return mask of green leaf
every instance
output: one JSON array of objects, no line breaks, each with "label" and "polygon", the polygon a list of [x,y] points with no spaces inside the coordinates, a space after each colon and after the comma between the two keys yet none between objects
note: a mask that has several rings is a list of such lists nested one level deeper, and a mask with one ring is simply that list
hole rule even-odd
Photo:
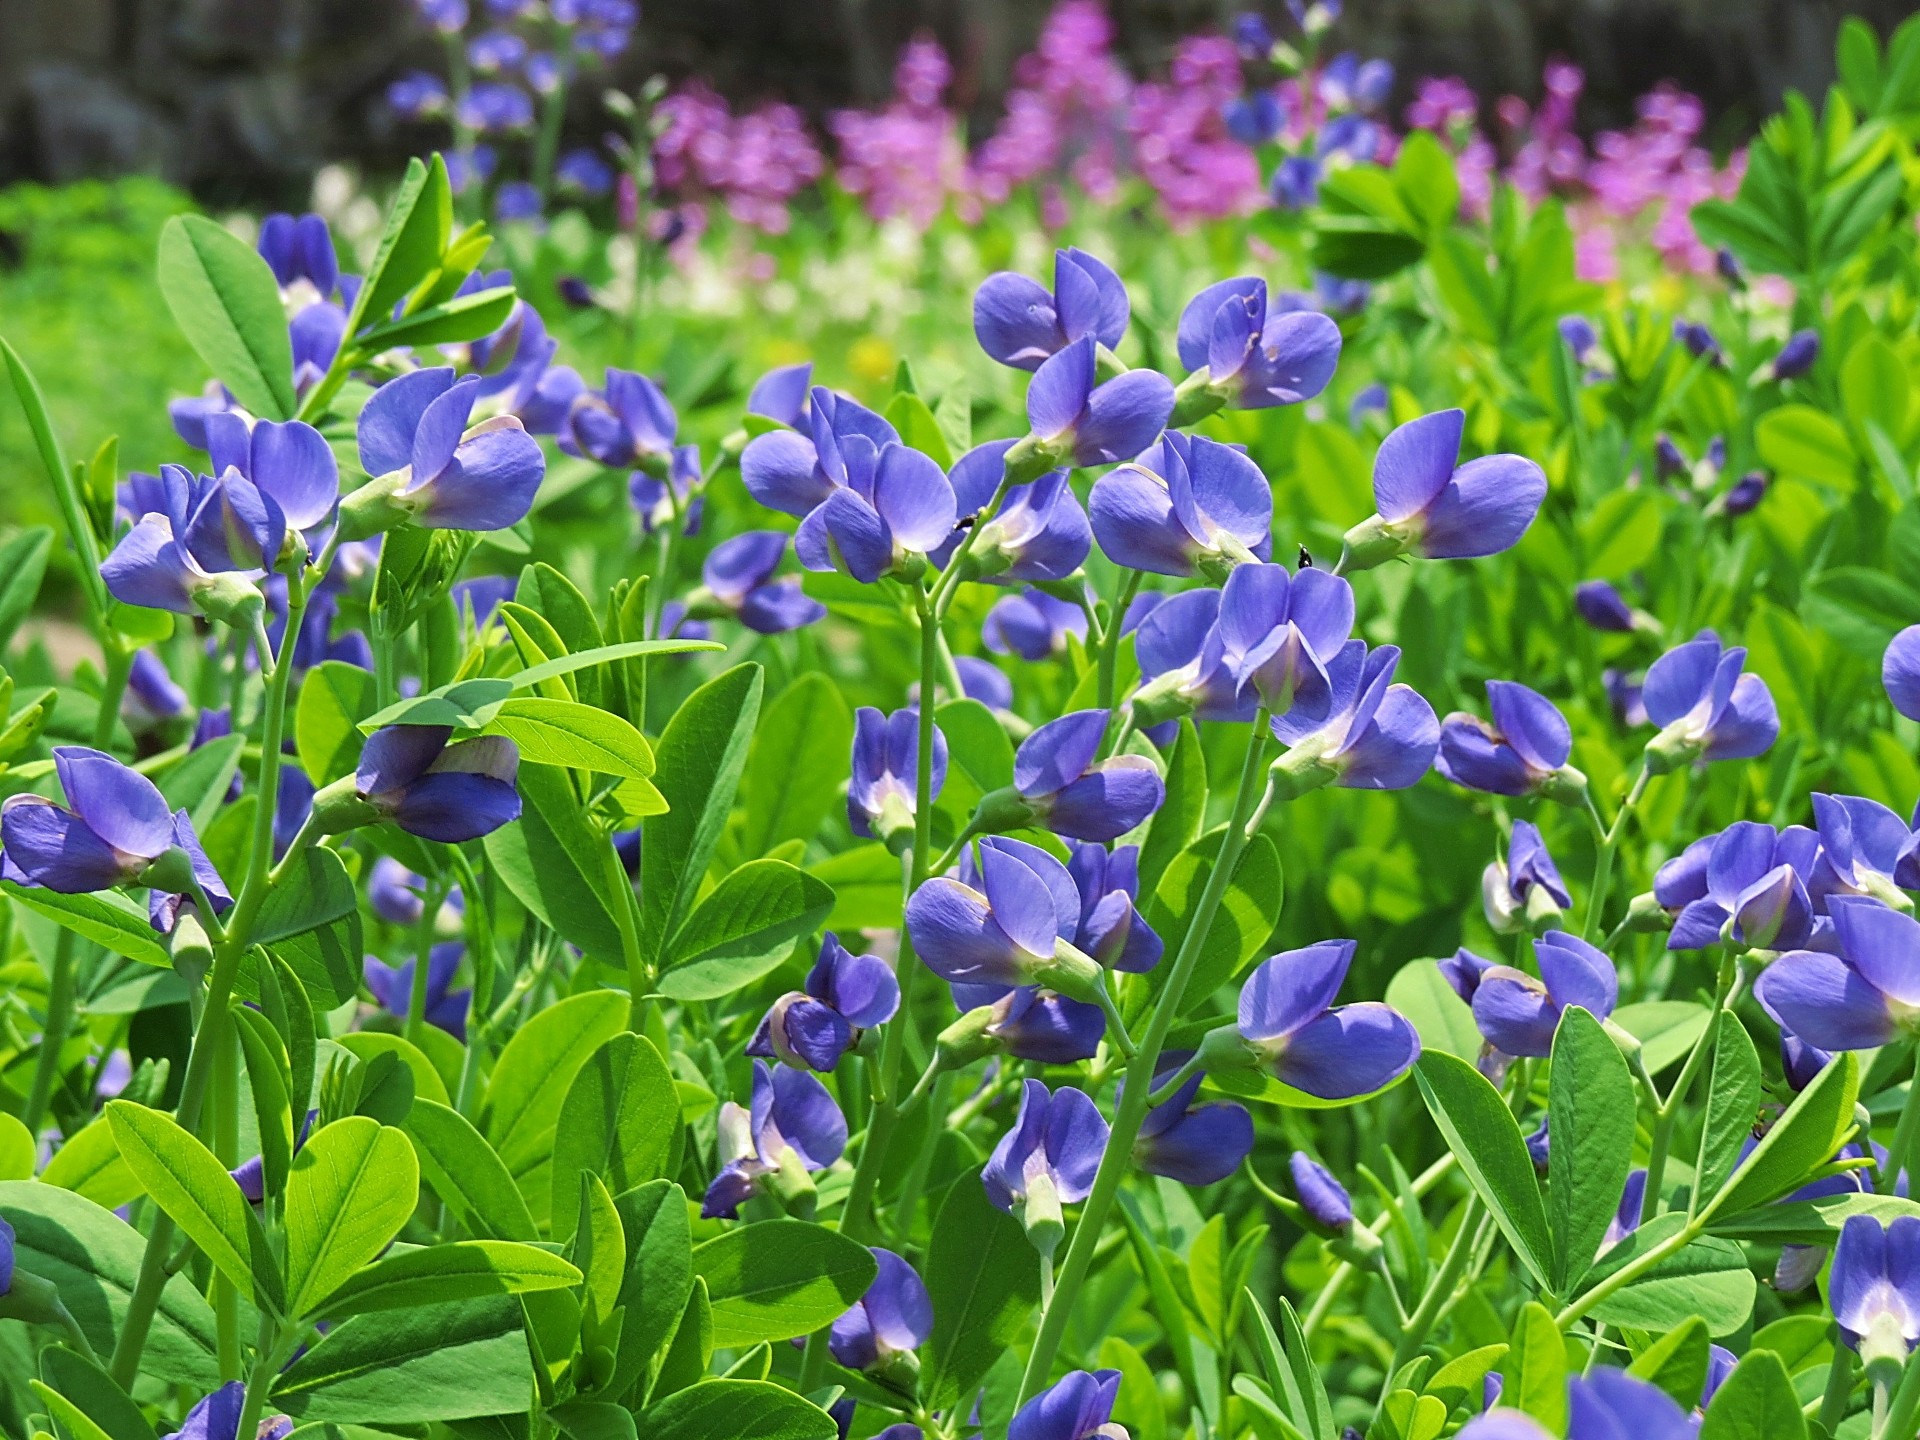
[{"label": "green leaf", "polygon": [[831,1440],[838,1432],[832,1416],[788,1389],[767,1381],[725,1379],[706,1381],[680,1391],[649,1407],[639,1422],[649,1440]]},{"label": "green leaf", "polygon": [[209,369],[226,384],[242,408],[261,418],[283,421],[293,418],[300,403],[293,386],[293,359],[286,314],[272,270],[253,248],[210,218],[181,214],[167,221],[159,239],[158,282],[174,319]]},{"label": "green leaf", "polygon": [[1685,1059],[1714,1015],[1709,1008],[1695,1001],[1655,1000],[1622,1006],[1613,1013],[1612,1022],[1642,1043],[1642,1057],[1650,1074],[1656,1075]]},{"label": "green leaf", "polygon": [[1756,445],[1761,462],[1782,473],[1849,490],[1854,482],[1857,463],[1844,427],[1825,413],[1805,404],[1788,404],[1761,415],[1756,427]]},{"label": "green leaf", "polygon": [[256,1294],[247,1201],[228,1171],[203,1144],[165,1113],[126,1101],[114,1099],[105,1107],[105,1114],[126,1164],[154,1201],[246,1299]]},{"label": "green leaf", "polygon": [[35,1170],[37,1145],[34,1137],[17,1117],[8,1114],[0,1116],[0,1181],[32,1179]]},{"label": "green leaf", "polygon": [[1552,1242],[1533,1167],[1516,1122],[1498,1092],[1474,1067],[1452,1055],[1429,1051],[1415,1064],[1414,1073],[1421,1095],[1450,1149],[1520,1259],[1543,1287],[1551,1289]]},{"label": "green leaf", "polygon": [[531,1244],[486,1240],[465,1240],[395,1251],[366,1267],[333,1292],[319,1313],[330,1320],[356,1314],[465,1300],[490,1295],[516,1294],[572,1287],[581,1281],[581,1272],[569,1261]]},{"label": "green leaf", "polygon": [[1528,1301],[1516,1319],[1507,1356],[1501,1403],[1533,1416],[1552,1434],[1561,1434],[1567,1421],[1567,1356],[1564,1337],[1549,1312],[1537,1301]]},{"label": "green leaf", "polygon": [[[1749,1321],[1757,1287],[1741,1248],[1722,1239],[1700,1238],[1652,1268],[1647,1274],[1594,1305],[1589,1314],[1602,1323],[1653,1331],[1671,1330],[1697,1314],[1706,1324],[1712,1336],[1731,1334]],[[1590,1288],[1682,1230],[1688,1222],[1684,1214],[1670,1213],[1657,1216],[1603,1256],[1587,1277]]]},{"label": "green leaf", "polygon": [[567,770],[531,763],[519,769],[518,784],[523,803],[520,820],[490,832],[482,841],[489,863],[512,894],[538,918],[588,954],[619,963],[625,953],[614,908],[627,902],[610,889],[608,853],[610,842],[589,820]]},{"label": "green leaf", "polygon": [[579,1071],[610,1037],[624,1030],[630,1003],[625,995],[603,990],[574,995],[537,1013],[513,1035],[497,1060],[488,1091],[482,1129],[534,1211],[550,1200],[550,1187],[542,1173],[553,1153],[556,1128],[568,1090]]},{"label": "green leaf", "polygon": [[545,1415],[571,1440],[633,1440],[637,1440],[637,1430],[633,1415],[622,1406],[609,1402],[574,1399],[548,1409]]},{"label": "green leaf", "polygon": [[22,358],[4,338],[0,338],[0,351],[44,469],[49,478],[67,531],[78,557],[77,571],[81,588],[88,596],[90,608],[96,617],[105,617],[111,602],[99,573],[100,545],[48,413],[43,392]]},{"label": "green leaf", "polygon": [[288,1088],[290,1077],[284,1051],[271,1023],[258,1011],[242,1006],[231,1011],[242,1049],[253,1099],[263,1172],[264,1193],[277,1198],[283,1191],[290,1164],[295,1135],[294,1120]]},{"label": "green leaf", "polygon": [[1906,366],[1893,346],[1876,332],[1868,331],[1849,350],[1840,372],[1840,391],[1843,409],[1850,421],[1864,433],[1868,423],[1876,424],[1896,442],[1904,436],[1910,403],[1910,385]]},{"label": "green leaf", "polygon": [[1707,1197],[1718,1193],[1738,1164],[1741,1148],[1758,1119],[1762,1092],[1761,1066],[1752,1041],[1734,1015],[1725,1011],[1719,1016],[1701,1143],[1696,1162],[1696,1193]]},{"label": "green leaf", "polygon": [[360,346],[371,353],[404,346],[454,343],[477,339],[499,329],[511,316],[517,297],[512,285],[486,289],[462,295],[366,330],[358,338]]},{"label": "green leaf", "polygon": [[317,1312],[335,1291],[386,1248],[412,1214],[418,1198],[419,1168],[405,1133],[364,1116],[349,1116],[316,1129],[292,1161],[286,1197],[286,1261],[289,1312],[301,1318]]},{"label": "green leaf", "polygon": [[1553,1138],[1553,1161],[1549,1178],[1548,1210],[1553,1243],[1554,1293],[1566,1294],[1577,1284],[1594,1259],[1618,1208],[1631,1164],[1636,1108],[1632,1078],[1616,1044],[1589,1011],[1574,1005],[1564,1011],[1553,1038],[1548,1129]]},{"label": "green leaf", "polygon": [[171,967],[171,959],[144,910],[118,891],[102,891],[89,894],[70,895],[0,880],[0,894],[117,954],[152,966]]},{"label": "green leaf", "polygon": [[691,1232],[686,1196],[678,1185],[666,1180],[657,1180],[615,1197],[628,1259],[617,1302],[624,1314],[610,1382],[604,1387],[612,1394],[624,1394],[645,1374],[652,1361],[672,1339],[694,1291]]},{"label": "green leaf", "polygon": [[[1209,928],[1182,999],[1182,1014],[1198,1008],[1221,986],[1234,977],[1266,947],[1282,910],[1285,885],[1278,850],[1266,834],[1256,834],[1243,850]],[[1171,950],[1177,950],[1198,906],[1226,834],[1223,828],[1203,836],[1180,854],[1164,873],[1147,908],[1147,921]],[[1157,994],[1173,967],[1164,965],[1148,973],[1141,993]]]},{"label": "green leaf", "polygon": [[40,1362],[43,1375],[65,1397],[81,1397],[82,1407],[90,1420],[112,1440],[152,1440],[153,1428],[144,1418],[138,1405],[108,1374],[99,1363],[63,1346],[51,1346],[41,1352]]},{"label": "green leaf", "polygon": [[1169,866],[1201,836],[1208,794],[1205,756],[1193,721],[1183,718],[1167,763],[1165,800],[1151,821],[1138,858],[1140,894],[1154,896]]},{"label": "green leaf", "polygon": [[1706,1219],[1731,1217],[1775,1199],[1798,1187],[1812,1171],[1828,1161],[1852,1127],[1859,1084],[1859,1061],[1855,1052],[1844,1052],[1822,1070],[1735,1171],[1727,1183],[1698,1213]]},{"label": "green leaf", "polygon": [[1621,488],[1603,496],[1580,526],[1587,557],[1584,572],[1597,578],[1622,579],[1646,565],[1658,550],[1665,514],[1669,505],[1661,491],[1643,488]]},{"label": "green leaf", "polygon": [[508,677],[515,692],[532,689],[545,680],[559,677],[598,665],[648,656],[725,650],[718,642],[690,640],[643,640],[617,643],[574,654],[567,654],[528,668]]},{"label": "green leaf", "polygon": [[197,832],[203,833],[213,821],[226,798],[246,743],[246,736],[234,734],[218,737],[194,749],[155,779],[171,810],[187,809]]},{"label": "green leaf", "polygon": [[[52,1283],[97,1354],[110,1354],[124,1321],[146,1249],[144,1236],[108,1210],[75,1193],[41,1181],[0,1181],[0,1211],[14,1228],[17,1266]],[[203,1393],[220,1383],[213,1311],[186,1275],[176,1275],[165,1283],[141,1362],[144,1374]]]},{"label": "green leaf", "polygon": [[395,1425],[524,1412],[533,1391],[533,1377],[518,1299],[491,1298],[356,1316],[327,1332],[284,1372],[273,1387],[272,1408],[302,1420]]},{"label": "green leaf", "polygon": [[349,317],[348,335],[356,335],[367,327],[369,317],[388,317],[396,303],[422,283],[439,265],[450,236],[453,213],[451,188],[444,161],[437,155],[429,162],[412,160],[390,208],[385,230]]},{"label": "green leaf", "polygon": [[1715,1393],[1700,1428],[1700,1440],[1804,1440],[1808,1429],[1794,1385],[1780,1357],[1770,1350],[1756,1349],[1743,1358]]},{"label": "green leaf", "polygon": [[870,1251],[853,1240],[817,1224],[793,1219],[776,1219],[740,1225],[693,1249],[693,1269],[706,1283],[712,1309],[714,1345],[734,1349],[763,1341],[776,1342],[804,1335],[831,1322],[863,1295],[878,1271]]},{"label": "green leaf", "polygon": [[1920,1203],[1896,1196],[1850,1191],[1813,1200],[1781,1201],[1715,1220],[1708,1226],[1711,1234],[1752,1244],[1834,1245],[1846,1220],[1855,1215],[1869,1215],[1884,1226],[1901,1216],[1920,1218]]},{"label": "green leaf", "polygon": [[899,433],[903,443],[933,459],[944,471],[951,469],[955,458],[945,434],[934,412],[918,394],[900,393],[894,396],[886,408],[885,417]]},{"label": "green leaf", "polygon": [[348,920],[353,931],[358,931],[358,892],[338,853],[321,845],[306,848],[267,895],[258,913],[253,932],[254,943],[266,944]]},{"label": "green leaf", "polygon": [[43,526],[37,526],[17,533],[0,546],[0,652],[10,643],[21,622],[32,609],[37,598],[53,539],[53,530]]},{"label": "green leaf", "polygon": [[373,675],[362,667],[330,659],[311,669],[303,680],[295,710],[294,734],[301,765],[316,786],[324,785],[354,771],[362,748],[361,722],[375,710],[376,687]]},{"label": "green leaf", "polygon": [[516,689],[506,677],[482,676],[454,682],[408,699],[403,699],[357,721],[358,729],[366,734],[393,724],[443,725],[464,731],[479,731],[489,724]]},{"label": "green leaf", "polygon": [[806,872],[834,889],[835,905],[828,918],[828,927],[840,931],[870,928],[899,928],[902,920],[902,860],[888,852],[878,841],[854,846],[808,866]]},{"label": "green leaf", "polygon": [[975,1170],[961,1174],[952,1184],[934,1222],[923,1274],[935,1313],[933,1334],[922,1350],[918,1393],[921,1405],[930,1410],[947,1409],[972,1392],[998,1357],[1015,1343],[1040,1297],[1039,1260],[1018,1221],[989,1202]]},{"label": "green leaf", "polygon": [[566,766],[637,779],[653,775],[655,758],[643,735],[625,720],[609,712],[578,702],[532,697],[505,700],[487,727],[488,733],[505,735],[517,744],[523,760],[553,766]]},{"label": "green leaf", "polygon": [[831,678],[819,672],[808,672],[786,688],[767,707],[763,722],[755,733],[741,788],[743,816],[740,853],[749,858],[762,857],[785,841],[810,841],[834,809],[841,793],[854,728],[853,715]]},{"label": "green leaf", "polygon": [[145,1192],[121,1157],[108,1120],[101,1116],[65,1140],[41,1172],[41,1183],[72,1191],[104,1209],[118,1208]]},{"label": "green leaf", "polygon": [[730,995],[780,966],[791,952],[797,940],[818,928],[832,910],[835,892],[817,878],[782,860],[764,859],[749,862],[725,877],[691,914],[674,937],[657,988],[664,994],[679,1000],[714,1000]]},{"label": "green leaf", "polygon": [[970,815],[982,794],[1012,785],[1014,750],[1007,732],[988,707],[978,700],[967,698],[942,703],[935,715],[937,727],[948,743],[949,767],[947,783],[941,798],[960,808],[962,815]]},{"label": "green leaf", "polygon": [[538,1231],[513,1178],[493,1148],[465,1116],[443,1104],[416,1097],[404,1126],[413,1143],[423,1178],[467,1230],[498,1239],[531,1242],[538,1238]]},{"label": "green leaf", "polygon": [[717,843],[726,826],[759,713],[764,676],[760,666],[748,664],[730,669],[693,692],[669,721],[657,750],[659,786],[670,807],[666,814],[647,817],[642,847],[641,884],[643,931],[654,950],[675,933],[690,910]]},{"label": "green leaf", "polygon": [[1710,1340],[1705,1322],[1693,1315],[1665,1335],[1634,1359],[1627,1372],[1657,1386],[1689,1411],[1698,1403],[1708,1372]]},{"label": "green leaf", "polygon": [[37,1379],[28,1380],[28,1388],[46,1404],[49,1415],[69,1433],[73,1440],[112,1440],[107,1431],[97,1424],[74,1402]]},{"label": "green leaf", "polygon": [[1469,1005],[1453,990],[1433,958],[1408,961],[1388,982],[1384,1001],[1414,1024],[1424,1050],[1448,1053],[1470,1063],[1476,1063],[1484,1044]]},{"label": "green leaf", "polygon": [[555,1137],[552,1166],[551,1211],[553,1239],[564,1242],[573,1236],[582,1173],[596,1174],[612,1192],[624,1192],[664,1175],[679,1144],[680,1114],[674,1080],[658,1050],[645,1036],[623,1032],[612,1037],[581,1066],[563,1100]]}]

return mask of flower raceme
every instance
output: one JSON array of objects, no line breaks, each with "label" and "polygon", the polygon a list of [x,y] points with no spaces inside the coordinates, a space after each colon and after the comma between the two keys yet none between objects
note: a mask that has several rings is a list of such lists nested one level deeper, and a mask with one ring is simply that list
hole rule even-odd
[{"label": "flower raceme", "polygon": [[1529,528],[1546,495],[1546,475],[1535,462],[1509,453],[1458,463],[1465,424],[1465,412],[1454,408],[1423,416],[1399,426],[1384,439],[1375,458],[1373,487],[1377,513],[1346,534],[1344,571],[1368,569],[1407,552],[1438,559],[1485,557],[1511,548]]},{"label": "flower raceme", "polygon": [[1034,371],[1051,356],[1087,335],[1108,352],[1118,346],[1127,328],[1131,308],[1124,285],[1109,267],[1085,251],[1071,248],[1056,250],[1053,291],[1016,272],[995,272],[979,285],[973,300],[973,325],[980,347],[993,359],[1012,368]]}]

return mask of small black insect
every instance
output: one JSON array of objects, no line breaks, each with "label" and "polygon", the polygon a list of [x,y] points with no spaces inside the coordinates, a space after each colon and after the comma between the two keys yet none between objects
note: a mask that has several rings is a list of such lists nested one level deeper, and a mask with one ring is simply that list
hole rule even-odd
[{"label": "small black insect", "polygon": [[1300,569],[1313,568],[1314,563],[1312,557],[1304,545],[1300,545],[1298,549],[1298,565]]}]

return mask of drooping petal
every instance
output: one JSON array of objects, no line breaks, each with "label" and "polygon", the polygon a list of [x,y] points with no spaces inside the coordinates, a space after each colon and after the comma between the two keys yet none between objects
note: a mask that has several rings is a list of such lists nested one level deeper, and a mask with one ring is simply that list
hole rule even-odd
[{"label": "drooping petal", "polygon": [[1068,714],[1035,729],[1021,744],[1015,756],[1014,784],[1022,795],[1032,799],[1057,792],[1082,775],[1094,761],[1106,730],[1110,712],[1093,708]]},{"label": "drooping petal", "polygon": [[1029,959],[996,920],[983,893],[946,877],[933,877],[916,889],[906,905],[905,920],[917,956],[936,974],[951,982],[1016,985],[1030,982]]},{"label": "drooping petal", "polygon": [[1452,476],[1464,431],[1465,413],[1460,409],[1448,409],[1419,417],[1396,428],[1383,441],[1376,456],[1374,468],[1374,493],[1377,511],[1388,522],[1398,522],[1423,513],[1437,499]]},{"label": "drooping petal", "polygon": [[812,372],[812,362],[803,362],[770,370],[756,382],[749,394],[746,406],[747,413],[764,416],[790,426],[798,426],[804,413]]},{"label": "drooping petal", "polygon": [[838,488],[804,520],[795,537],[795,551],[805,568],[821,573],[841,568],[864,584],[877,580],[893,563],[893,539],[883,518],[852,489]]},{"label": "drooping petal", "polygon": [[1093,533],[1104,554],[1117,565],[1170,576],[1191,576],[1198,547],[1174,518],[1172,500],[1166,483],[1140,465],[1121,465],[1097,480],[1089,496],[1088,510]]},{"label": "drooping petal", "polygon": [[1778,737],[1779,721],[1775,702],[1764,680],[1755,674],[1741,674],[1734,684],[1730,698],[1715,723],[1703,756],[1707,760],[1752,758],[1764,753]]},{"label": "drooping petal", "polygon": [[778,567],[785,553],[788,537],[777,531],[759,530],[744,532],[718,544],[709,555],[702,569],[703,583],[724,602],[735,606],[751,591],[765,582]]},{"label": "drooping petal", "polygon": [[983,351],[999,363],[1031,372],[1068,342],[1061,329],[1052,294],[1028,276],[1004,271],[989,275],[976,290],[973,301],[973,330]]},{"label": "drooping petal", "polygon": [[[1106,1029],[1105,1016],[1097,1005],[1074,1000],[1041,987],[1018,987],[1007,995],[1004,1016],[990,1027],[990,1033],[1000,1040],[1009,1057],[1046,1064],[1072,1064],[1095,1057]],[[960,989],[973,987],[956,987],[956,1000]]]},{"label": "drooping petal", "polygon": [[1476,1023],[1484,1038],[1501,1052],[1519,1057],[1548,1057],[1561,1010],[1549,997],[1545,986],[1538,980],[1510,967],[1494,966],[1482,975],[1471,1002]]},{"label": "drooping petal", "polygon": [[825,500],[835,487],[831,479],[820,472],[818,451],[812,441],[792,431],[772,431],[756,437],[745,447],[740,460],[742,482],[755,500],[766,507],[797,517],[804,517]]},{"label": "drooping petal", "polygon": [[1642,697],[1648,717],[1656,726],[1664,727],[1692,712],[1709,694],[1723,651],[1717,640],[1705,638],[1688,642],[1670,649],[1650,666],[1644,681]]},{"label": "drooping petal", "polygon": [[509,529],[528,515],[545,473],[545,457],[539,445],[513,416],[499,416],[486,422],[456,447],[448,465],[424,487],[428,499],[413,517],[423,527],[485,532]]},{"label": "drooping petal", "polygon": [[1043,823],[1056,834],[1085,841],[1108,842],[1129,832],[1158,810],[1165,797],[1165,783],[1154,764],[1144,756],[1121,755],[1091,768],[1086,774],[1054,793]]},{"label": "drooping petal", "polygon": [[1048,1168],[1052,1172],[1060,1199],[1066,1203],[1078,1203],[1089,1194],[1108,1140],[1109,1126],[1092,1099],[1074,1087],[1062,1087],[1054,1092],[1047,1112],[1044,1142]]},{"label": "drooping petal", "polygon": [[166,800],[152,781],[103,752],[83,747],[58,746],[52,752],[58,777],[71,807],[100,839],[124,854],[147,859],[157,858],[171,846],[174,820]]},{"label": "drooping petal", "polygon": [[1496,455],[1473,460],[1458,469],[1430,506],[1420,542],[1420,551],[1430,558],[1476,558],[1500,553],[1514,546],[1529,527],[1543,502],[1548,487],[1543,469],[1532,461],[1516,455]]},{"label": "drooping petal", "polygon": [[1084,466],[1121,462],[1133,459],[1153,444],[1171,417],[1175,399],[1172,382],[1154,370],[1131,370],[1093,390],[1086,404],[1086,412],[1075,433],[1074,463]]},{"label": "drooping petal", "polygon": [[521,799],[514,784],[470,771],[429,774],[405,787],[391,818],[404,830],[419,837],[444,843],[460,843],[483,836],[518,818],[521,811]]},{"label": "drooping petal", "polygon": [[1858,897],[1834,897],[1829,906],[1842,952],[1848,963],[1879,991],[1907,1005],[1920,1005],[1920,921],[1875,901]]},{"label": "drooping petal", "polygon": [[195,568],[175,536],[170,520],[164,514],[152,513],[142,516],[100,564],[100,574],[110,595],[125,604],[188,614],[195,612],[194,595]]},{"label": "drooping petal", "polygon": [[1254,1125],[1246,1107],[1228,1101],[1188,1108],[1174,1122],[1151,1136],[1144,1135],[1134,1143],[1134,1163],[1148,1173],[1165,1176],[1188,1185],[1202,1186],[1217,1183],[1233,1173],[1251,1151],[1254,1141]]},{"label": "drooping petal", "polygon": [[357,424],[357,437],[361,466],[369,476],[377,478],[408,467],[411,462],[415,438],[428,407],[455,384],[452,367],[436,367],[410,372],[378,388],[362,409]]},{"label": "drooping petal", "polygon": [[1430,703],[1410,686],[1389,683],[1382,692],[1370,719],[1350,732],[1335,755],[1342,771],[1336,784],[1342,788],[1405,789],[1417,783],[1432,766],[1439,742],[1440,725]]},{"label": "drooping petal", "polygon": [[356,774],[356,787],[362,795],[374,796],[397,791],[423,775],[445,747],[451,735],[451,726],[391,725],[377,730],[364,744]]},{"label": "drooping petal", "polygon": [[257,485],[278,503],[289,526],[303,531],[328,519],[339,499],[338,461],[319,430],[301,421],[278,423],[263,420],[255,424],[251,437],[251,475]]},{"label": "drooping petal", "polygon": [[823,1169],[838,1160],[845,1147],[848,1132],[845,1118],[830,1093],[813,1074],[783,1066],[774,1070],[771,1077],[772,1094],[771,1119],[786,1142],[800,1157],[809,1170]]},{"label": "drooping petal", "polygon": [[1375,1092],[1402,1076],[1420,1055],[1420,1040],[1411,1023],[1386,1004],[1368,1001],[1330,1009],[1288,1036],[1274,1072],[1283,1083],[1323,1099],[1347,1099]]},{"label": "drooping petal", "polygon": [[1612,961],[1597,948],[1579,937],[1560,930],[1551,930],[1534,942],[1535,957],[1550,995],[1558,1006],[1581,1006],[1603,1021],[1611,1014],[1618,1000],[1618,975]]},{"label": "drooping petal", "polygon": [[930,1338],[933,1327],[933,1309],[926,1287],[911,1265],[892,1251],[876,1248],[873,1252],[878,1263],[878,1276],[861,1302],[870,1316],[875,1335],[886,1345],[896,1351],[913,1350]]},{"label": "drooping petal", "polygon": [[1755,982],[1755,997],[1779,1024],[1809,1044],[1827,1051],[1870,1049],[1886,1043],[1898,1032],[1886,996],[1839,957],[1812,951],[1792,951],[1772,961]]},{"label": "drooping petal", "polygon": [[1262,1041],[1292,1034],[1329,1009],[1346,975],[1358,944],[1350,940],[1333,940],[1278,954],[1267,960],[1250,975],[1241,990],[1238,1003],[1238,1030],[1247,1041]]},{"label": "drooping petal", "polygon": [[954,494],[945,474],[933,459],[905,445],[893,444],[881,450],[874,485],[874,506],[891,531],[894,543],[910,552],[924,554],[933,551],[953,534],[956,517]]}]

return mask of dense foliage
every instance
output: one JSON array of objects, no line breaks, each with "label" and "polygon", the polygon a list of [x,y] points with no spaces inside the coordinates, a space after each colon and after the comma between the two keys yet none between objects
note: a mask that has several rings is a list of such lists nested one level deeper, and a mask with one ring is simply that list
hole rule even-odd
[{"label": "dense foliage", "polygon": [[[1919,21],[1887,41],[1844,29],[1839,84],[1817,105],[1796,96],[1668,234],[1666,209],[1592,272],[1561,139],[1501,172],[1440,124],[1366,152],[1321,141],[1358,109],[1327,100],[1322,8],[1293,47],[1243,25],[1222,127],[1279,94],[1275,131],[1239,148],[1273,206],[1179,231],[1095,198],[1038,228],[1005,194],[916,221],[908,318],[790,303],[788,322],[684,303],[703,263],[812,267],[819,294],[884,261],[899,223],[817,216],[761,250],[759,211],[677,253],[587,215],[469,224],[446,157],[415,163],[370,227],[362,197],[240,228],[185,214],[158,231],[171,427],[113,438],[85,411],[52,300],[9,314],[0,357],[27,427],[19,527],[1,540],[0,1431],[88,1440],[327,1435],[992,1440],[1910,1438],[1920,1422],[1920,1207],[1905,1194],[1920,1148],[1920,816],[1920,510]],[[10,200],[58,264],[77,269],[100,217],[154,209],[139,188]],[[602,46],[625,8],[554,5],[546,19]],[[642,96],[632,166],[673,155]],[[42,584],[56,561],[73,587],[64,631]]]}]

